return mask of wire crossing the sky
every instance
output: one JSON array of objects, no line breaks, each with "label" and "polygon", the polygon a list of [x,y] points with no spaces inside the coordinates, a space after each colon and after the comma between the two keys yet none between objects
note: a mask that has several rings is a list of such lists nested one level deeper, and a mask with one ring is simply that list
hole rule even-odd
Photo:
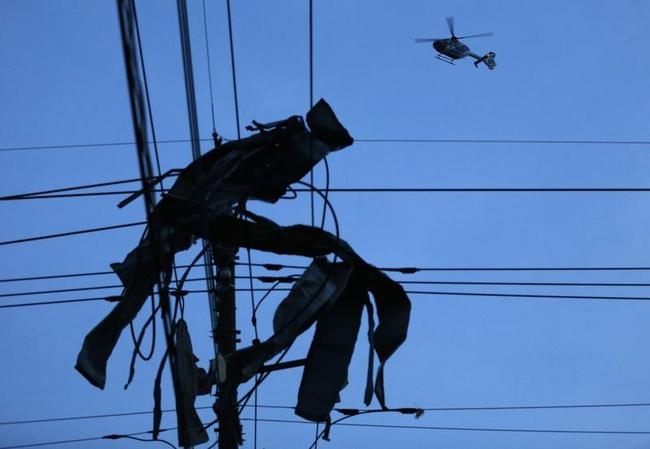
[{"label": "wire crossing the sky", "polygon": [[[436,144],[485,144],[489,145],[502,144],[543,145],[598,145],[645,146],[650,144],[650,140],[618,140],[612,139],[608,140],[568,139],[433,139],[425,138],[421,139],[403,138],[356,138],[356,142],[383,144],[381,143],[421,144],[427,143]],[[106,142],[48,145],[17,146],[0,148],[0,152],[57,150],[110,147],[119,146],[133,146],[136,142],[128,141],[118,141],[114,142]],[[158,144],[190,143],[191,139],[167,139],[158,141]],[[213,139],[205,138],[200,141],[209,142]]]}]

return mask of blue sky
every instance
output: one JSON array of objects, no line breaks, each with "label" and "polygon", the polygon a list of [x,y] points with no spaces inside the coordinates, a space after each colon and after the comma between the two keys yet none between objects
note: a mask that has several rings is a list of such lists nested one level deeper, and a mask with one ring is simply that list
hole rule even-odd
[{"label": "blue sky", "polygon": [[[332,187],[518,188],[523,187],[650,187],[647,25],[650,21],[650,3],[644,0],[452,1],[443,3],[412,0],[403,2],[314,2],[314,98],[326,97],[357,143],[330,157]],[[387,365],[386,389],[389,406],[432,407],[650,403],[649,302],[587,299],[535,299],[414,293],[409,338]],[[0,196],[138,177],[115,2],[4,0],[0,2],[1,105],[0,110]],[[343,237],[370,263],[383,267],[648,267],[650,215],[647,192],[549,193],[331,193]],[[152,409],[152,385],[157,363],[138,363],[135,382],[124,392],[132,344],[126,332],[110,361],[106,391],[92,388],[72,367],[84,336],[112,306],[97,301],[43,306],[0,309],[2,368],[0,422],[145,411]],[[232,2],[234,41],[241,123],[271,121],[306,112],[309,106],[308,1]],[[648,447],[650,435],[497,432],[340,427],[320,447],[546,448],[550,446],[586,449]],[[156,136],[161,141],[189,138],[176,10],[174,1],[137,1]],[[420,420],[398,415],[359,417],[349,423],[511,429],[650,431],[650,406],[559,410],[427,412]],[[106,271],[135,245],[143,229],[138,227],[0,247],[2,279]],[[0,241],[141,221],[145,212],[140,201],[118,210],[121,195],[1,202]],[[151,425],[151,415],[0,426],[0,447],[147,431]],[[224,1],[206,0],[216,128],[225,138],[237,137]],[[648,271],[486,272],[462,271],[391,275],[399,281],[648,283]],[[403,284],[410,291],[650,297],[649,287],[491,286]],[[446,16],[455,16],[457,35],[494,31],[494,36],[466,41],[477,54],[495,50],[498,67],[493,72],[463,59],[452,66],[436,60],[430,45],[413,43],[415,37],[446,37]],[[210,138],[212,120],[201,1],[188,0],[201,138]],[[316,429],[313,424],[259,422],[256,432],[259,448],[310,447]],[[188,296],[186,313],[195,349],[203,367],[212,356],[207,300],[199,293]],[[0,294],[115,285],[117,277],[101,276],[0,283]],[[293,370],[272,375],[259,391],[259,405],[294,406],[301,372]],[[274,204],[250,203],[251,209],[283,224],[310,223],[309,196]],[[340,406],[362,408],[366,347],[360,337]],[[114,289],[0,298],[0,305],[92,297],[120,293]],[[192,158],[188,142],[160,144],[162,170],[184,167]],[[252,339],[249,293],[239,292],[238,309],[243,345]],[[283,293],[267,298],[259,316],[261,335],[270,336],[272,314]],[[260,408],[259,418],[297,420],[290,409]],[[96,441],[65,446],[139,448],[145,443]],[[307,263],[253,252],[253,262]],[[304,335],[288,357],[302,358],[310,341]],[[39,149],[33,147],[122,142],[126,144]],[[253,448],[253,423],[245,420],[246,448]],[[173,395],[166,380],[164,406],[173,408]],[[177,259],[188,262],[199,249],[193,248]],[[318,166],[314,179],[323,187],[324,171]],[[173,414],[165,414],[163,427],[175,426]],[[197,406],[210,406],[213,398],[200,397]],[[211,410],[200,411],[206,422],[213,418]],[[376,139],[402,140],[390,143],[368,142]],[[415,139],[447,142],[405,143]],[[496,144],[485,140],[527,141]]]}]

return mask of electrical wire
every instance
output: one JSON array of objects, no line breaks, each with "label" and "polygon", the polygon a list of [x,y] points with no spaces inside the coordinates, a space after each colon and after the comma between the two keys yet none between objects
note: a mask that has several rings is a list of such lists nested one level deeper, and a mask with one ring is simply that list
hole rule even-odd
[{"label": "electrical wire", "polygon": [[[325,179],[324,198],[329,200],[330,184],[330,170],[329,163],[326,156],[323,160],[325,171]],[[327,208],[325,203],[324,203],[322,211],[321,221],[320,228],[324,230],[326,217]]]},{"label": "electrical wire", "polygon": [[455,285],[508,286],[545,286],[554,287],[558,286],[581,287],[650,287],[650,283],[608,283],[586,282],[505,282],[483,281],[404,281],[400,280],[399,283],[407,285],[411,284],[424,285]]},{"label": "electrical wire", "polygon": [[[564,300],[607,301],[650,301],[650,297],[632,296],[610,296],[588,295],[566,295],[532,294],[497,293],[477,292],[465,292],[433,291],[405,290],[405,294],[414,295],[439,296],[489,297],[500,298],[537,299]],[[94,298],[87,298],[64,300],[23,303],[7,304],[0,305],[0,309],[62,304],[69,303],[106,300],[106,297],[96,297]],[[206,293],[210,290],[189,290],[184,293]],[[236,292],[249,292],[251,288],[237,288]],[[290,288],[277,288],[273,291],[290,291]],[[252,289],[258,291],[271,292],[267,288]]]},{"label": "electrical wire", "polygon": [[[366,188],[358,187],[350,187],[348,188],[330,188],[329,192],[334,193],[559,193],[587,193],[606,192],[610,193],[619,192],[650,192],[650,188],[644,187],[610,187],[606,188],[590,187],[561,187],[547,188],[525,187],[503,188],[499,187],[495,188],[486,188],[482,187],[472,188],[455,187],[445,188],[431,188],[427,187],[415,188],[382,188],[370,187]],[[294,192],[309,192],[309,189],[295,188]]]},{"label": "electrical wire", "polygon": [[[520,187],[504,188],[500,187],[490,188],[478,187],[474,188],[456,187],[445,188],[429,187],[400,188],[396,187],[379,188],[375,187],[346,187],[344,188],[329,188],[328,193],[346,194],[353,193],[375,194],[398,193],[403,194],[422,193],[504,193],[577,193],[645,193],[650,192],[650,188],[646,187],[554,187],[550,188],[540,187]],[[1,201],[77,198],[100,196],[127,195],[138,193],[138,191],[111,191],[69,194],[44,194],[24,196],[16,195],[0,198]],[[294,188],[292,192],[299,193],[312,192],[306,188]],[[153,189],[157,193],[165,193],[162,189]]]},{"label": "electrical wire", "polygon": [[117,439],[121,438],[130,439],[137,441],[144,442],[153,442],[162,443],[174,449],[176,449],[176,446],[175,446],[171,443],[165,440],[160,438],[152,439],[145,439],[137,437],[130,435],[115,435],[110,437],[116,437],[114,438],[109,438],[112,439]]},{"label": "electrical wire", "polygon": [[3,196],[0,197],[0,201],[5,201],[18,199],[22,199],[26,197],[39,196],[47,194],[64,192],[110,186],[131,183],[139,182],[140,180],[136,178],[132,179],[120,180],[76,186],[54,189],[28,193]]},{"label": "electrical wire", "polygon": [[[421,410],[429,412],[484,411],[525,411],[563,409],[591,409],[624,408],[637,408],[650,407],[650,402],[633,402],[629,403],[595,403],[573,404],[539,404],[517,405],[489,406],[458,406],[436,407],[429,406],[420,408]],[[150,415],[154,412],[150,410],[144,411],[123,412],[89,415],[80,415],[63,417],[39,418],[0,422],[0,426],[23,425],[73,421],[83,420],[116,418],[133,416]],[[294,410],[294,406],[259,404],[257,408],[264,409]],[[213,406],[197,406],[195,410],[211,410]],[[161,412],[168,413],[174,413],[176,409],[165,409]]]},{"label": "electrical wire", "polygon": [[[149,125],[151,132],[158,177],[162,177],[161,167],[153,115],[151,104],[147,77],[143,51],[139,24],[137,10],[135,2],[133,2],[133,15],[140,65],[142,69],[142,75],[144,91],[144,98],[146,102],[148,116],[149,118]],[[162,189],[164,190],[162,178],[160,181]]]},{"label": "electrical wire", "polygon": [[[397,280],[395,281],[404,285],[439,285],[472,286],[476,285],[485,286],[534,286],[555,287],[559,286],[580,287],[605,287],[609,288],[618,287],[624,288],[637,287],[650,287],[649,283],[607,283],[585,282],[503,282],[481,281],[419,281]],[[0,298],[10,298],[14,297],[48,295],[63,293],[93,291],[98,290],[122,288],[120,284],[96,286],[32,291],[5,293],[0,293]],[[269,278],[262,276],[257,277],[252,276],[237,276],[238,279],[256,280],[266,282],[274,282],[277,284],[271,290],[281,283],[292,283],[296,280],[295,276],[276,278]],[[254,296],[254,292],[261,291],[268,291],[264,288],[255,288],[251,281],[249,288],[239,289],[239,291],[247,291],[253,293],[252,298],[253,310],[256,312],[257,308]],[[186,282],[205,282],[206,278],[202,277],[198,278],[186,279]],[[254,314],[251,321],[255,329],[257,324]],[[204,292],[204,290],[191,290],[186,293],[197,293]],[[254,338],[258,338],[257,331]],[[285,289],[281,289],[278,291],[285,291]],[[421,294],[427,294],[428,292],[424,292]],[[430,292],[435,294],[438,292]]]},{"label": "electrical wire", "polygon": [[[31,146],[24,146],[0,148],[0,152],[27,151],[34,151],[70,149],[107,148],[121,146],[126,147],[133,146],[137,143],[133,141],[123,141],[119,142],[104,142],[92,143],[70,144],[51,145]],[[178,144],[189,143],[191,139],[168,139],[164,140],[159,140],[157,144]],[[201,139],[201,141],[209,141],[212,139]],[[150,144],[154,142],[149,141],[146,143]]]},{"label": "electrical wire", "polygon": [[114,272],[110,271],[103,271],[99,272],[92,272],[74,273],[62,274],[48,275],[34,276],[11,278],[6,278],[0,279],[0,283],[16,282],[31,281],[40,280],[61,279],[81,277],[87,277],[102,276],[114,274]]},{"label": "electrical wire", "polygon": [[[112,440],[134,437],[134,436],[151,434],[151,431],[144,431],[142,432],[138,432],[126,434],[116,434],[106,435],[99,437],[95,437],[72,439],[37,443],[19,444],[20,445],[4,446],[0,447],[0,449],[22,449],[38,447],[50,446],[94,441],[107,440],[105,439]],[[175,428],[167,428],[165,429],[160,429],[161,432],[177,429]],[[172,444],[162,440],[150,440],[153,441],[163,441],[168,444]],[[144,441],[150,441],[149,439]]]},{"label": "electrical wire", "polygon": [[89,291],[120,288],[121,285],[114,284],[116,285],[107,285],[88,287],[71,288],[33,291],[22,292],[2,293],[0,294],[0,298],[4,298],[25,296],[48,295],[53,294],[74,292]]},{"label": "electrical wire", "polygon": [[231,8],[231,4],[230,0],[226,0],[227,10],[228,27],[229,37],[229,41],[231,65],[233,92],[235,112],[237,136],[237,140],[241,139],[241,132],[240,119],[238,95],[235,58],[234,45],[233,32]]},{"label": "electrical wire", "polygon": [[202,0],[202,12],[203,18],[204,36],[206,53],[207,67],[209,87],[210,101],[211,110],[212,126],[213,135],[216,134],[216,125],[215,116],[214,101],[213,88],[212,77],[211,62],[209,46],[209,42],[207,22],[206,5],[205,0]]},{"label": "electrical wire", "polygon": [[[522,286],[549,286],[594,287],[650,287],[650,283],[634,282],[553,282],[549,281],[531,282],[499,281],[475,281],[463,280],[457,281],[435,280],[397,280],[403,284],[444,285],[477,285]],[[457,271],[538,271],[546,272],[559,271],[649,271],[650,267],[525,267],[521,268],[513,267],[509,268],[489,267],[459,268],[451,267],[412,267],[396,268],[384,267],[382,271],[394,271],[403,274],[414,274],[418,272]],[[0,278],[0,284],[4,283],[90,277],[114,275],[114,271],[98,271],[96,272],[87,272],[8,278]],[[252,263],[251,266],[264,268],[274,272],[287,269],[294,269],[305,270],[307,266]],[[295,280],[294,275],[289,276],[255,276],[256,280],[266,283],[279,281],[287,283]],[[193,282],[206,281],[205,277],[188,278],[186,282]],[[178,265],[178,268],[202,267],[203,263],[193,265]],[[41,293],[46,294],[61,292],[58,290],[48,290]],[[248,276],[236,276],[237,279],[248,279]],[[236,263],[236,265],[248,266],[248,263]],[[121,286],[116,284],[110,286],[117,288]],[[38,294],[42,292],[29,292],[29,294]],[[14,294],[6,294],[1,296],[14,296]],[[83,287],[75,291],[84,291]],[[16,296],[23,294],[19,292]],[[89,287],[94,289],[99,287]]]},{"label": "electrical wire", "polygon": [[100,301],[106,301],[106,297],[102,296],[103,297],[81,298],[77,299],[59,300],[45,301],[25,303],[8,304],[4,304],[0,305],[0,309],[6,309],[28,307],[50,305],[57,305],[75,303],[89,302]]},{"label": "electrical wire", "polygon": [[[646,140],[582,140],[560,139],[417,139],[393,138],[357,138],[354,142],[373,143],[393,143],[416,144],[426,143],[439,144],[486,144],[490,145],[497,144],[512,144],[571,145],[610,145],[637,146],[650,145],[650,141]],[[19,146],[0,148],[0,152],[25,151],[54,150],[63,149],[80,149],[98,147],[131,146],[136,144],[132,141],[123,141],[121,142],[109,142],[87,143],[72,144]],[[190,139],[170,139],[158,141],[159,144],[189,143]],[[211,141],[212,139],[205,138],[200,141]]]},{"label": "electrical wire", "polygon": [[[629,266],[625,267],[617,266],[609,266],[589,267],[581,266],[569,267],[565,266],[557,267],[537,267],[533,266],[511,267],[488,267],[484,266],[480,267],[473,267],[380,267],[380,271],[397,272],[404,274],[413,274],[418,272],[475,271],[511,271],[515,272],[522,271],[541,271],[545,272],[558,271],[650,271],[650,266]],[[307,268],[305,265],[293,265],[270,263],[254,263],[253,266],[265,268],[270,271],[277,271],[285,269],[298,269],[303,270]],[[242,263],[236,263],[238,266]]]},{"label": "electrical wire", "polygon": [[0,242],[0,246],[4,246],[22,243],[65,237],[84,234],[100,232],[137,226],[146,225],[147,221],[142,221],[138,222],[128,223],[124,224],[100,227],[81,230],[64,232],[60,233],[37,236]]},{"label": "electrical wire", "polygon": [[394,138],[367,138],[363,139],[355,139],[356,142],[373,143],[396,143],[417,144],[424,143],[465,144],[469,143],[478,144],[533,144],[556,145],[560,144],[583,145],[650,145],[650,141],[646,140],[582,140],[560,139],[465,139],[416,139]]},{"label": "electrical wire", "polygon": [[[559,286],[580,287],[650,287],[648,283],[608,283],[586,282],[498,282],[442,281],[410,281],[398,280],[399,284],[410,285],[462,285],[517,286],[534,286],[555,287]],[[28,296],[48,295],[62,293],[93,291],[98,290],[121,288],[121,285],[102,285],[98,286],[19,292],[0,293],[0,298],[10,298]],[[298,277],[292,276],[277,278],[272,278],[249,276],[238,276],[239,279],[260,280],[276,283],[270,290],[265,288],[255,288],[251,281],[249,288],[239,288],[238,291],[254,292],[261,291],[271,292],[281,283],[293,283]],[[625,299],[646,299],[642,297],[631,297],[607,296],[601,297],[583,296],[552,295],[550,297],[568,298]],[[411,290],[411,294],[456,294],[453,292],[418,291]],[[185,279],[185,282],[205,282],[206,278]],[[185,293],[204,293],[206,290],[186,290]],[[253,311],[257,311],[257,306],[253,295],[251,295]],[[255,329],[257,325],[254,315],[251,323]],[[288,289],[278,289],[278,291],[285,291]],[[472,292],[462,293],[472,295]],[[259,337],[256,332],[255,338]]]},{"label": "electrical wire", "polygon": [[[538,429],[516,428],[477,427],[428,426],[400,425],[361,423],[338,423],[335,425],[342,426],[389,429],[425,430],[487,432],[524,433],[542,433],[565,434],[600,435],[650,435],[650,431],[602,430],[555,429]],[[313,424],[295,420],[280,420],[260,419],[260,421],[267,422]]]},{"label": "electrical wire", "polygon": [[[420,430],[476,432],[530,433],[574,434],[579,435],[650,435],[650,431],[603,430],[554,429],[496,428],[498,427],[466,427],[432,426],[398,425],[365,423],[350,423],[338,422],[336,426],[364,428],[387,429]],[[105,439],[114,439],[147,434],[150,434],[150,430],[145,432],[139,432],[126,435],[108,435],[101,437],[95,437],[26,444],[7,446],[0,447],[0,449],[24,449],[38,447],[94,441]],[[306,421],[283,419],[274,419],[258,418],[259,422],[286,424],[294,424],[313,425],[312,422]],[[252,418],[241,418],[242,421],[252,421]],[[174,428],[167,428],[160,431],[174,430]]]},{"label": "electrical wire", "polygon": [[535,294],[523,294],[501,293],[471,292],[456,292],[434,291],[419,291],[407,290],[406,293],[413,295],[453,296],[467,296],[484,297],[507,298],[547,299],[594,300],[621,301],[650,301],[650,297],[622,296],[608,296],[586,295],[557,295]]},{"label": "electrical wire", "polygon": [[[313,108],[314,96],[314,89],[313,54],[313,0],[309,0],[308,5],[308,28],[309,36],[308,40],[309,44],[308,46],[309,56],[308,58],[309,62],[309,109]],[[315,226],[315,195],[313,189],[310,193],[310,208],[311,226]],[[312,166],[309,172],[309,183],[313,186],[315,185],[314,178],[314,171]],[[313,159],[313,146],[310,140],[310,158]]]}]

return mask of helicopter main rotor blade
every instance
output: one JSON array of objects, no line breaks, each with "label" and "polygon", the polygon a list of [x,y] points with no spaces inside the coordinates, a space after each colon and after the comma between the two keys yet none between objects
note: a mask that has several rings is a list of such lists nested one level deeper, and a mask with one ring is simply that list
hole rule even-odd
[{"label": "helicopter main rotor blade", "polygon": [[479,37],[483,37],[492,36],[493,34],[493,32],[487,32],[489,33],[484,33],[471,35],[459,37],[456,39],[462,39]]},{"label": "helicopter main rotor blade", "polygon": [[454,30],[454,17],[447,17],[446,19],[448,27],[452,37],[455,37]]},{"label": "helicopter main rotor blade", "polygon": [[416,38],[413,40],[417,43],[433,42],[437,40],[442,40],[438,38]]}]

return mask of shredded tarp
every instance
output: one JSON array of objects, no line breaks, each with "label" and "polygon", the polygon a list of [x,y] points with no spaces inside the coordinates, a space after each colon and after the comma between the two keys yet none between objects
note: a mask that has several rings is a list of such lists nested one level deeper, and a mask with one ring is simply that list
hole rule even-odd
[{"label": "shredded tarp", "polygon": [[[301,179],[330,151],[335,151],[352,144],[352,138],[336,118],[330,106],[322,99],[310,110],[309,121],[316,129],[310,133],[299,115],[266,125],[258,124],[254,129],[260,132],[246,138],[229,142],[208,152],[187,166],[180,174],[167,195],[156,205],[154,212],[161,224],[160,241],[164,242],[160,252],[165,256],[155,264],[149,236],[145,237],[137,248],[130,252],[122,263],[111,264],[124,286],[121,299],[111,312],[86,336],[75,367],[92,385],[103,389],[106,381],[106,365],[123,329],[133,320],[152,291],[159,272],[170,272],[174,253],[190,248],[194,239],[192,233],[182,231],[177,224],[187,221],[197,221],[206,215],[218,216],[230,213],[236,202],[250,198],[274,202],[285,194],[290,184]],[[323,140],[319,139],[319,133],[323,133]]]},{"label": "shredded tarp", "polygon": [[[352,266],[356,282],[363,286],[365,293],[358,300],[362,308],[368,291],[372,294],[376,307],[378,323],[371,340],[380,363],[374,385],[374,392],[381,406],[386,407],[383,377],[385,363],[406,338],[410,315],[410,301],[401,285],[373,266],[364,261],[344,240],[322,229],[305,225],[281,226],[269,220],[249,214],[249,218],[257,219],[257,222],[229,217],[217,217],[210,219],[204,219],[179,225],[186,231],[225,246],[250,248],[280,254],[319,257],[332,253]],[[233,365],[228,368],[229,377],[237,382],[246,380],[255,374],[253,369],[245,370],[245,366],[259,367],[279,352],[277,347],[268,340],[261,344],[241,349],[232,358]],[[305,293],[301,296],[294,293],[293,298],[299,298],[304,303],[317,302],[317,296]],[[356,329],[347,335],[345,345],[354,346],[359,326],[357,323]],[[339,376],[346,376],[348,362],[341,365]],[[338,288],[348,288],[348,283],[346,279]],[[339,390],[342,386],[331,380]],[[283,348],[288,346],[294,339],[290,339]],[[316,421],[323,421],[321,413]],[[345,291],[340,297],[348,297]],[[241,363],[241,358],[248,362]],[[313,315],[322,309],[318,308]],[[331,396],[326,402],[331,402]],[[309,382],[305,388],[309,389]]]},{"label": "shredded tarp", "polygon": [[[364,306],[369,314],[369,369],[365,401],[369,402],[372,389],[382,407],[386,407],[383,380],[384,364],[406,338],[410,312],[410,302],[402,287],[375,267],[367,263],[342,239],[322,229],[304,225],[283,226],[248,212],[249,221],[231,216],[235,206],[251,198],[273,203],[285,195],[290,184],[299,180],[330,152],[352,145],[353,140],[324,100],[320,100],[307,114],[308,129],[299,115],[269,124],[254,123],[252,136],[227,143],[206,153],[182,170],[172,188],[155,207],[154,213],[160,225],[161,258],[154,260],[150,235],[145,235],[139,246],[129,253],[122,263],[111,264],[124,287],[121,299],[111,312],[87,335],[77,360],[76,369],[95,386],[104,388],[106,380],[106,365],[122,331],[138,313],[161,273],[168,279],[175,253],[189,248],[197,237],[225,247],[254,249],[285,255],[296,255],[314,258],[313,262],[278,307],[274,317],[274,334],[264,341],[223,356],[226,371],[218,376],[201,374],[196,367],[185,322],[179,320],[175,338],[177,389],[181,390],[177,401],[179,438],[188,445],[200,444],[206,437],[193,405],[197,390],[197,378],[216,378],[234,388],[258,373],[265,363],[290,346],[297,336],[316,323],[316,331],[308,354],[298,395],[297,414],[312,421],[327,421],[341,390],[347,382],[347,372],[359,329]],[[373,351],[380,363],[373,383]],[[210,392],[210,385],[201,385],[200,393]],[[377,312],[378,326],[374,327],[374,308]],[[325,259],[327,255],[334,255],[334,263]],[[369,293],[374,300],[375,308],[371,305]]]}]

